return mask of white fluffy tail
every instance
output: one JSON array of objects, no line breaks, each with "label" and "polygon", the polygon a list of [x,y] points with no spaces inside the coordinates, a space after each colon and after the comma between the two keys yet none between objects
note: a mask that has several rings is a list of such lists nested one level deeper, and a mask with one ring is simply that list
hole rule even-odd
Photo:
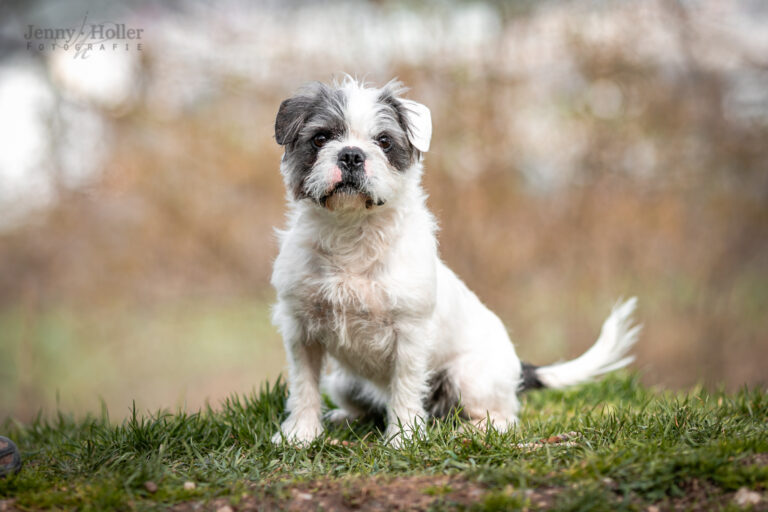
[{"label": "white fluffy tail", "polygon": [[626,366],[634,360],[634,356],[626,354],[638,338],[642,325],[633,325],[633,316],[638,300],[634,297],[622,303],[618,303],[603,324],[599,338],[591,348],[579,357],[570,361],[540,367],[535,370],[535,377],[547,388],[563,388],[587,381],[604,374]]}]

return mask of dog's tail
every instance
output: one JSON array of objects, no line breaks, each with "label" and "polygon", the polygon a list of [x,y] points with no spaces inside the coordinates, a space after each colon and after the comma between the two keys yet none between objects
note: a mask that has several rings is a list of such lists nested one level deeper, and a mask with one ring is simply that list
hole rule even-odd
[{"label": "dog's tail", "polygon": [[599,338],[593,346],[579,357],[570,361],[539,367],[523,362],[520,391],[541,388],[563,388],[587,381],[604,374],[626,366],[634,360],[634,356],[626,354],[637,340],[641,329],[641,325],[634,325],[632,316],[638,300],[634,297],[622,303],[618,303],[603,324]]}]

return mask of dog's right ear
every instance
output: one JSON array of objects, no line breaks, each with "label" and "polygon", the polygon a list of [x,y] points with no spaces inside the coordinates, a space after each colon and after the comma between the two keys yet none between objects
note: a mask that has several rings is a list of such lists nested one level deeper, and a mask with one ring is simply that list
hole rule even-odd
[{"label": "dog's right ear", "polygon": [[277,143],[281,145],[286,145],[295,142],[308,115],[312,100],[304,96],[296,96],[285,100],[280,104],[275,123],[275,138]]},{"label": "dog's right ear", "polygon": [[400,103],[406,108],[409,127],[409,137],[413,146],[423,153],[428,152],[432,134],[432,129],[431,114],[429,108],[422,104],[412,100],[400,99]]}]

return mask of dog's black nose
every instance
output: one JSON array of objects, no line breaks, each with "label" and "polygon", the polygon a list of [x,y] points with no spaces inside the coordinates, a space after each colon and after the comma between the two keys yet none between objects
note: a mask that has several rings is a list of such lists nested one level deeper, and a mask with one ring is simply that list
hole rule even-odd
[{"label": "dog's black nose", "polygon": [[365,161],[365,154],[360,148],[348,146],[343,148],[338,155],[337,164],[341,170],[350,172],[362,169]]}]

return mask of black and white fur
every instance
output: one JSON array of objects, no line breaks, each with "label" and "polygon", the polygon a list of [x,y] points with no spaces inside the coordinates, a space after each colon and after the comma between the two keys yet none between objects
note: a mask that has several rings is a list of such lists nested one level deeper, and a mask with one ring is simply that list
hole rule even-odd
[{"label": "black and white fur", "polygon": [[[527,388],[544,387],[560,388],[583,382],[631,363],[633,357],[625,355],[638,337],[639,327],[632,325],[635,298],[616,306],[605,322],[597,342],[586,353],[572,361],[537,368],[520,362],[503,324],[438,257],[435,219],[427,209],[421,184],[422,156],[429,149],[432,127],[428,108],[404,97],[402,85],[394,81],[375,89],[348,77],[332,85],[313,83],[279,105],[275,128],[276,141],[286,149],[280,168],[288,191],[289,212],[287,229],[280,232],[280,252],[274,264],[272,283],[278,294],[272,318],[282,334],[289,362],[289,414],[273,441],[308,442],[322,433],[321,381],[338,407],[327,414],[333,422],[350,420],[373,411],[385,413],[388,438],[398,443],[429,416],[442,416],[460,403],[464,416],[482,427],[488,418],[496,429],[506,430],[516,424],[519,405],[517,393]],[[324,360],[331,368],[323,373]]]}]

